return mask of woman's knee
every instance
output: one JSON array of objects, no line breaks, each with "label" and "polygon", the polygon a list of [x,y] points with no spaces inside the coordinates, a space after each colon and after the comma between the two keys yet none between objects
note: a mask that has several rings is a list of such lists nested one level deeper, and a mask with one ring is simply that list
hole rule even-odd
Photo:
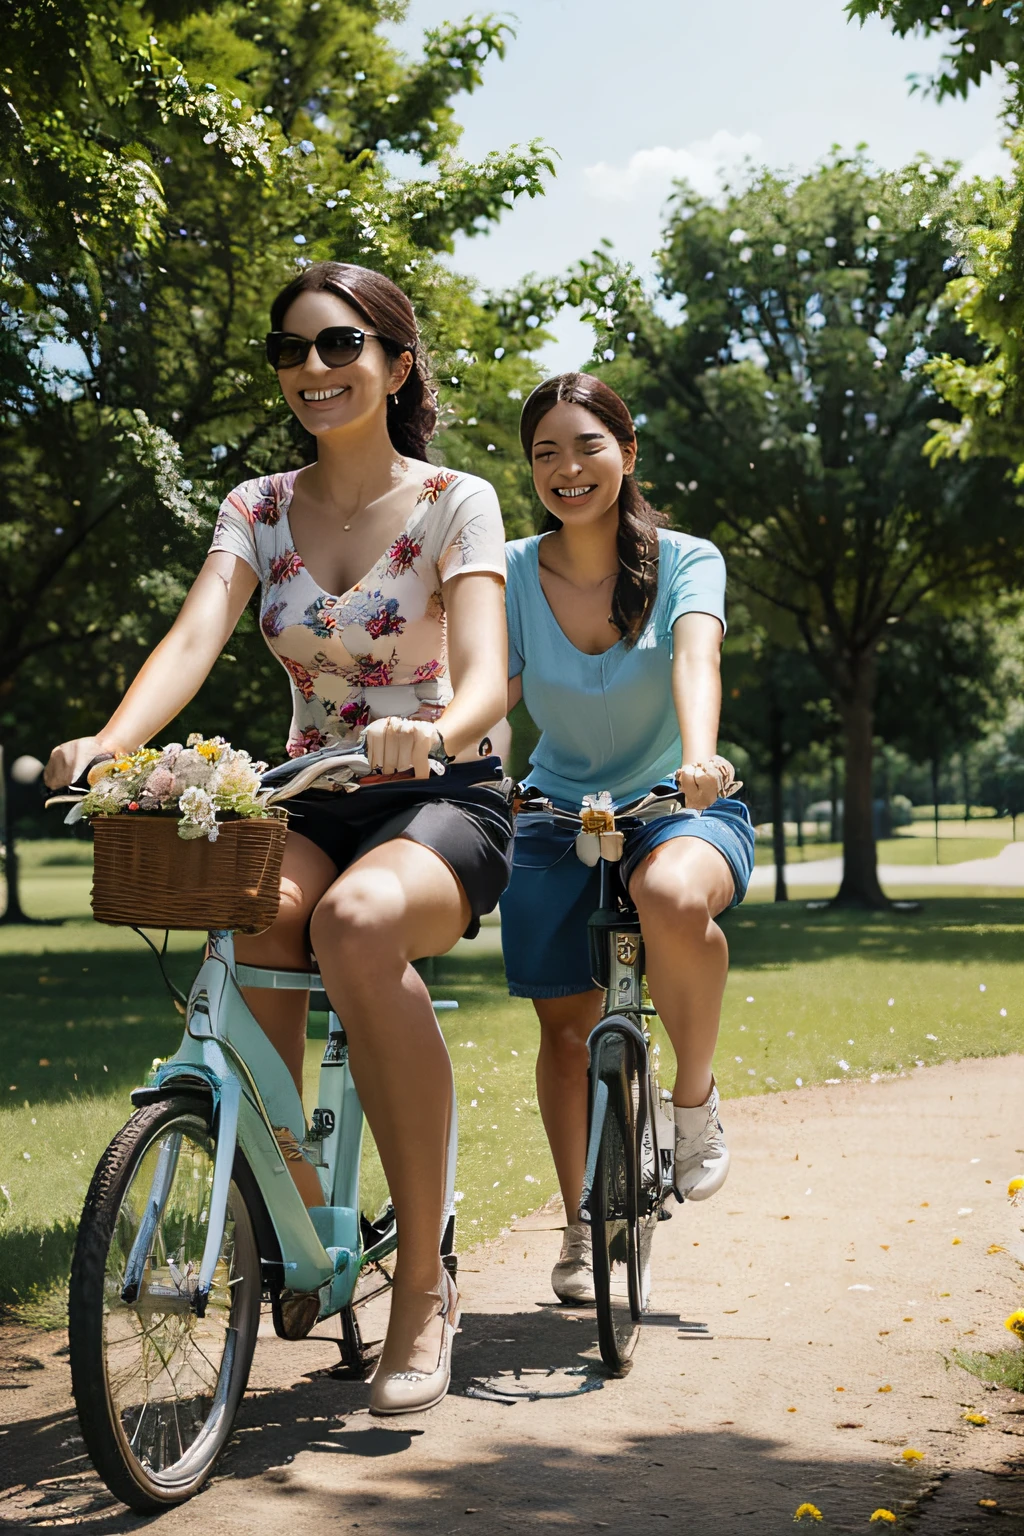
[{"label": "woman's knee", "polygon": [[647,880],[636,894],[635,899],[642,926],[647,933],[662,929],[669,929],[676,934],[704,935],[715,915],[710,893],[682,880],[655,878]]},{"label": "woman's knee", "polygon": [[309,950],[307,928],[316,897],[310,896],[297,881],[283,875],[280,886],[280,902],[274,921],[269,928],[259,935],[236,935],[236,953],[243,961],[256,962],[277,961],[297,968],[307,963]]},{"label": "woman's knee", "polygon": [[310,920],[310,933],[314,952],[329,950],[339,960],[351,955],[365,966],[368,962],[400,957],[402,945],[402,911],[389,882],[381,880],[375,871],[355,871],[334,885],[317,903]]},{"label": "woman's knee", "polygon": [[541,1052],[560,1069],[574,1073],[582,1067],[585,1071],[587,1060],[587,1039],[600,1014],[601,994],[587,994],[565,998],[535,1000],[535,1007],[541,1027]]}]

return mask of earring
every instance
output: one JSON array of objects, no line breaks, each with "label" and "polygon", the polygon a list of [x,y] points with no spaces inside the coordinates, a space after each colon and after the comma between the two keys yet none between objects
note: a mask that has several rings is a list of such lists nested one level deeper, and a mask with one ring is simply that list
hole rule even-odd
[{"label": "earring", "polygon": [[389,400],[393,405],[397,406],[398,402],[398,396],[397,392],[389,396]]}]

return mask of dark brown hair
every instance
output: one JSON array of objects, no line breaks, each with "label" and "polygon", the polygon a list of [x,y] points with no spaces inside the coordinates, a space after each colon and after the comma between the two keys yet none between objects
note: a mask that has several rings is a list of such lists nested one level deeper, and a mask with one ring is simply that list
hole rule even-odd
[{"label": "dark brown hair", "polygon": [[436,396],[426,357],[421,351],[417,322],[411,302],[400,288],[384,275],[358,265],[325,261],[310,264],[277,294],[270,311],[271,329],[281,330],[287,310],[302,291],[329,291],[346,300],[378,335],[388,356],[395,359],[408,350],[414,357],[413,367],[395,398],[388,396],[387,419],[390,440],[399,454],[425,460],[427,445],[435,432],[437,413]]},{"label": "dark brown hair", "polygon": [[[659,548],[656,528],[669,520],[653,508],[643,496],[632,472],[624,475],[618,500],[619,516],[617,546],[620,570],[612,598],[612,620],[623,636],[627,647],[632,647],[643,633],[657,596]],[[528,461],[532,461],[533,442],[540,421],[557,404],[563,402],[582,406],[601,422],[625,450],[635,448],[635,431],[631,414],[622,399],[603,381],[586,373],[567,373],[545,381],[534,390],[525,403],[520,422],[520,439]],[[540,532],[558,530],[563,523],[549,510]]]}]

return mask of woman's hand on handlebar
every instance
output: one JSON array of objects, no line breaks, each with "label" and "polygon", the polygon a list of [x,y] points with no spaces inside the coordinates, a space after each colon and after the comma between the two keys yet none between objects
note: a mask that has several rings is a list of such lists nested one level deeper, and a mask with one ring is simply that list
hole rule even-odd
[{"label": "woman's hand on handlebar", "polygon": [[674,776],[678,788],[683,793],[685,806],[689,810],[703,810],[714,804],[718,799],[729,797],[742,789],[742,782],[736,780],[733,765],[723,757],[716,755],[704,762],[683,764]]},{"label": "woman's hand on handlebar", "polygon": [[389,776],[413,771],[414,777],[424,779],[430,775],[429,754],[441,739],[436,723],[389,716],[372,722],[366,729],[364,750],[373,774],[380,773]]},{"label": "woman's hand on handlebar", "polygon": [[65,742],[52,750],[43,775],[45,785],[52,790],[64,789],[76,784],[80,777],[96,758],[108,758],[113,754],[98,738],[90,736]]}]

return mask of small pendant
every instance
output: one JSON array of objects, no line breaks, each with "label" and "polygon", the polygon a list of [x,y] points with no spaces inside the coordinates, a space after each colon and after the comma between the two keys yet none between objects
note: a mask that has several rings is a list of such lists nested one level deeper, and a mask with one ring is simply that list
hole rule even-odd
[{"label": "small pendant", "polygon": [[344,524],[343,527],[343,531],[349,531],[351,525],[349,524]]}]

